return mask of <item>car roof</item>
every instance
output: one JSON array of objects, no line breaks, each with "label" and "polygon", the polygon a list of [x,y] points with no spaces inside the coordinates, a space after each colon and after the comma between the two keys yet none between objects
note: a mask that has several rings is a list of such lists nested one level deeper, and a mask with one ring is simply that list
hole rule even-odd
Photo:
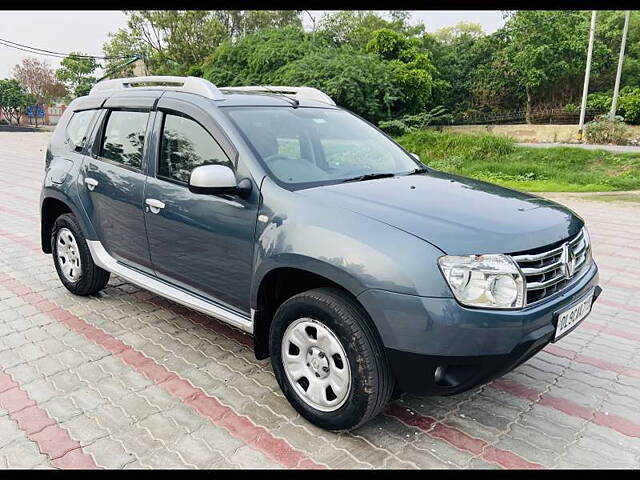
[{"label": "car roof", "polygon": [[[218,100],[208,99],[198,94],[189,92],[171,91],[159,88],[149,87],[107,92],[103,94],[94,94],[77,98],[72,101],[68,107],[75,111],[82,110],[100,108],[108,104],[118,103],[119,99],[145,98],[154,97],[159,98],[163,93],[200,103],[204,101],[221,108],[230,107],[246,107],[250,106],[265,107],[275,106],[273,107],[292,106],[292,98],[280,94],[248,92],[223,92],[223,99]],[[306,99],[297,99],[299,107],[334,109],[338,107],[322,102]]]}]

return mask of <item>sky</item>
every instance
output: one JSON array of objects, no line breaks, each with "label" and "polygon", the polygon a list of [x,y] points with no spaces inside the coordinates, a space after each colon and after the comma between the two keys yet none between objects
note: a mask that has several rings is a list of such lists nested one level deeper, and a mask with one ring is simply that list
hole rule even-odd
[{"label": "sky", "polygon": [[[126,25],[126,16],[121,10],[95,11],[5,11],[0,11],[0,38],[18,43],[52,51],[67,53],[73,51],[79,51],[92,55],[103,55],[102,46],[108,38],[108,34]],[[460,21],[473,21],[481,24],[487,33],[492,33],[504,24],[500,11],[423,11],[412,11],[412,22],[424,22],[429,32],[444,27],[454,25]],[[13,66],[32,54],[0,45],[0,78],[11,77]],[[58,68],[60,59],[38,55],[38,59],[47,59],[53,68]],[[306,28],[311,28],[312,22],[309,15],[303,14],[303,22]],[[310,13],[318,22],[325,11],[310,11]]]}]

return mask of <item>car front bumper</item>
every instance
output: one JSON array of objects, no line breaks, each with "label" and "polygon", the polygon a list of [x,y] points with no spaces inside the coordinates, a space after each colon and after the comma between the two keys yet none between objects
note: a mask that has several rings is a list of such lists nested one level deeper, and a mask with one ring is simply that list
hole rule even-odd
[{"label": "car front bumper", "polygon": [[432,395],[450,395],[464,391],[503,375],[527,360],[543,348],[555,337],[556,313],[563,310],[593,290],[594,302],[601,292],[597,267],[594,262],[587,272],[564,289],[538,304],[519,310],[489,310],[463,307],[454,298],[430,298],[399,294],[378,290],[367,290],[358,297],[372,317],[382,337],[392,369],[401,390],[407,392]]}]

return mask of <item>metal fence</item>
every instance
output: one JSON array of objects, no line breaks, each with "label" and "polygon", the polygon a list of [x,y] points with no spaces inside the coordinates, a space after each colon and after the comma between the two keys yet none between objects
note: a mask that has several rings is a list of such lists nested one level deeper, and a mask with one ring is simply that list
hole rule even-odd
[{"label": "metal fence", "polygon": [[[497,124],[526,124],[526,110],[515,110],[515,111],[495,113],[481,113],[455,117],[450,125]],[[533,111],[530,116],[530,124],[578,124],[580,115],[579,111],[575,112],[568,112],[562,109],[549,109]],[[591,121],[597,116],[607,112],[603,110],[587,110],[585,113],[585,122]]]}]

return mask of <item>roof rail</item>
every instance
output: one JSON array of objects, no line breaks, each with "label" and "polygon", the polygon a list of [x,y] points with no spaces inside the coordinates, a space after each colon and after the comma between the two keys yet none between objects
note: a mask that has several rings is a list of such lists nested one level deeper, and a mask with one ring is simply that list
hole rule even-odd
[{"label": "roof rail", "polygon": [[327,94],[315,88],[302,86],[303,87],[281,86],[239,86],[237,87],[220,87],[220,91],[232,92],[237,91],[254,92],[267,93],[284,94],[296,98],[316,101],[335,106],[336,104]]},{"label": "roof rail", "polygon": [[117,91],[130,88],[142,88],[165,89],[182,91],[197,94],[210,99],[217,100],[224,100],[224,96],[216,86],[207,80],[199,77],[163,76],[142,76],[138,77],[134,77],[104,80],[95,84],[88,95]]}]

